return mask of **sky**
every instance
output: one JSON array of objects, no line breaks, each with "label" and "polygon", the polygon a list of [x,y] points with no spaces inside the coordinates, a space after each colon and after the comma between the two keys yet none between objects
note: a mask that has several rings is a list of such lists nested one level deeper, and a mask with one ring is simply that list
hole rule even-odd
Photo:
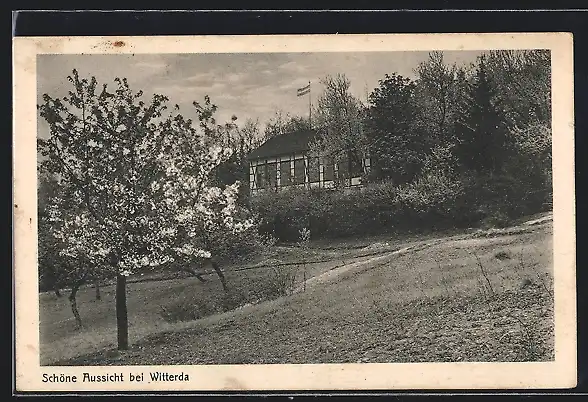
[{"label": "sky", "polygon": [[[212,102],[218,106],[216,117],[218,123],[228,122],[233,115],[237,116],[237,124],[243,124],[248,119],[259,119],[262,129],[267,121],[278,110],[293,115],[308,116],[309,102],[308,95],[297,97],[295,91],[311,82],[311,101],[315,101],[322,91],[321,78],[328,75],[345,74],[351,82],[350,91],[364,102],[368,95],[387,74],[395,73],[408,77],[415,77],[414,69],[428,58],[428,52],[331,52],[327,53],[238,53],[222,54],[200,53],[196,54],[78,55],[39,55],[37,61],[37,102],[40,103],[44,92],[56,98],[66,96],[71,84],[67,80],[73,69],[77,69],[81,77],[96,77],[99,84],[108,84],[113,89],[115,77],[126,77],[131,88],[135,91],[141,90],[149,97],[154,93],[169,96],[171,105],[178,104],[182,114],[193,119],[196,115],[191,102],[203,102],[205,95],[209,95]],[[471,51],[445,51],[444,56],[446,63],[466,64],[474,61],[481,52]],[[46,123],[40,119],[38,136],[45,137],[49,134]]]}]

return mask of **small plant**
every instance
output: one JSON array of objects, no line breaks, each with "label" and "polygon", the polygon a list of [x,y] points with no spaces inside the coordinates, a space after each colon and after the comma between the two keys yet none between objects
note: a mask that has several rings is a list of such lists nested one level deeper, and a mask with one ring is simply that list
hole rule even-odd
[{"label": "small plant", "polygon": [[299,230],[299,245],[304,251],[302,263],[303,269],[303,291],[306,292],[306,281],[307,267],[305,258],[306,258],[305,254],[308,249],[311,235],[311,231],[305,227]]},{"label": "small plant", "polygon": [[161,305],[160,310],[161,308],[160,314],[164,320],[171,323],[176,322],[196,320],[215,313],[214,309],[209,305],[205,303],[195,303],[190,300],[185,299],[166,306]]},{"label": "small plant", "polygon": [[423,296],[423,299],[428,299],[427,292],[426,294],[425,287],[425,281],[420,271],[418,271],[417,274],[418,278],[419,288]]},{"label": "small plant", "polygon": [[484,300],[488,301],[488,292],[487,287],[482,280],[478,277],[476,277],[477,285],[477,289],[480,294]]},{"label": "small plant", "polygon": [[477,254],[474,253],[473,255],[475,256],[477,263],[478,266],[482,274],[486,281],[490,294],[494,296],[495,292],[490,281],[488,276]]},{"label": "small plant", "polygon": [[450,296],[450,292],[448,286],[448,282],[444,275],[442,273],[442,268],[440,260],[438,258],[434,259],[436,260],[439,272],[439,273],[441,276],[439,283],[440,284],[443,286],[447,296],[449,297]]},{"label": "small plant", "polygon": [[510,253],[506,251],[502,250],[501,250],[494,255],[495,258],[499,260],[503,260],[510,259],[511,257]]},{"label": "small plant", "polygon": [[311,236],[311,232],[310,230],[306,228],[302,228],[299,232],[299,240],[302,245],[308,245],[308,243],[310,240]]},{"label": "small plant", "polygon": [[287,267],[280,267],[280,269],[273,267],[273,275],[270,275],[263,285],[265,285],[262,291],[262,296],[267,299],[276,299],[276,298],[289,295],[293,292],[296,274],[294,269]]},{"label": "small plant", "polygon": [[444,277],[443,276],[440,280],[440,284],[443,286],[447,296],[449,297],[451,294],[449,290],[448,283],[447,279]]},{"label": "small plant", "polygon": [[382,322],[387,319],[390,314],[390,310],[389,310],[388,306],[384,305],[384,303],[376,300],[372,300],[371,304],[372,304],[373,309],[372,309],[376,317],[379,322]]}]

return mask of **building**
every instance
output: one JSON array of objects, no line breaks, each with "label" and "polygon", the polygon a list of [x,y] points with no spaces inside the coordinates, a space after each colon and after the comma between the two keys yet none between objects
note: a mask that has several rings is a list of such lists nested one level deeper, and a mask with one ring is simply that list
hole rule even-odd
[{"label": "building", "polygon": [[298,130],[271,138],[248,155],[250,177],[249,181],[251,193],[272,189],[279,190],[295,186],[310,188],[318,187],[325,188],[332,188],[339,183],[346,187],[357,186],[361,184],[361,178],[370,168],[370,158],[356,157],[350,151],[347,158],[337,164],[330,158],[310,155],[310,145],[317,135],[315,130]]}]

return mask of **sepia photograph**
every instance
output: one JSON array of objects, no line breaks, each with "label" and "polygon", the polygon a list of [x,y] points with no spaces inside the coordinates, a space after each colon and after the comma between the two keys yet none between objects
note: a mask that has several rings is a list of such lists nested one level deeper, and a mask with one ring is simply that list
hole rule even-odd
[{"label": "sepia photograph", "polygon": [[[29,170],[19,183],[15,164],[15,215],[21,214],[16,263],[17,360],[19,343],[35,360],[20,362],[22,369],[33,366],[35,375],[20,372],[23,382],[45,389],[209,389],[214,370],[240,368],[222,381],[224,389],[288,389],[299,374],[298,388],[439,387],[463,384],[461,376],[470,371],[470,386],[492,388],[492,378],[479,381],[475,373],[497,372],[495,386],[550,387],[575,384],[575,309],[573,199],[573,134],[571,38],[564,34],[490,35],[448,35],[443,47],[433,35],[408,35],[413,41],[394,41],[396,35],[321,35],[313,42],[298,36],[270,39],[258,47],[254,36],[229,42],[222,38],[160,39],[150,42],[140,38],[79,38],[67,44],[61,39],[23,39],[22,58],[33,65],[22,74],[31,80],[15,100],[27,118],[15,134],[15,158]],[[273,380],[248,380],[263,373],[274,371]],[[322,386],[317,377],[322,369],[330,369]],[[421,378],[437,378],[437,382],[420,383]],[[380,374],[367,382],[368,372]]]}]

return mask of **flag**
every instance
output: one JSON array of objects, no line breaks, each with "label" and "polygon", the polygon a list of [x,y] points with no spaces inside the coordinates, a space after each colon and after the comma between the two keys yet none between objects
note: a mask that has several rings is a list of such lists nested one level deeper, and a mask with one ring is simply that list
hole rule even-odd
[{"label": "flag", "polygon": [[297,91],[297,96],[302,96],[310,92],[310,82],[307,86],[300,88]]}]

